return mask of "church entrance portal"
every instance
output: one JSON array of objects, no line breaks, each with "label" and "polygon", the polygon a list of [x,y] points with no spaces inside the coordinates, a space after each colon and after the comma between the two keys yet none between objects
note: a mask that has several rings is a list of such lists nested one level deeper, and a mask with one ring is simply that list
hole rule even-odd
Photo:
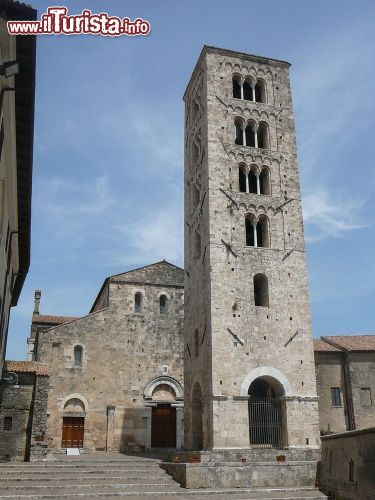
[{"label": "church entrance portal", "polygon": [[61,448],[83,448],[84,428],[84,417],[63,417],[62,438]]},{"label": "church entrance portal", "polygon": [[158,448],[176,448],[176,409],[167,404],[158,404],[158,406],[152,408],[151,433],[151,446]]},{"label": "church entrance portal", "polygon": [[282,413],[281,402],[277,396],[273,387],[268,381],[261,379],[257,379],[250,385],[249,392],[249,422],[250,444],[260,447],[279,448],[283,448],[282,431]]}]

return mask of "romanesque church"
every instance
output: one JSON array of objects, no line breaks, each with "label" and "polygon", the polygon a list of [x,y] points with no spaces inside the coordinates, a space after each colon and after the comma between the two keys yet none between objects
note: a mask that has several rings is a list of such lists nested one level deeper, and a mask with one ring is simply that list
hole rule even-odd
[{"label": "romanesque church", "polygon": [[[23,391],[23,412],[17,404],[14,385],[5,386],[0,417],[0,455],[22,460],[77,447],[83,452],[100,451],[142,452],[149,449],[224,450],[284,449],[292,451],[299,460],[315,460],[322,434],[373,426],[375,422],[374,397],[375,389],[375,339],[370,335],[312,338],[300,188],[288,62],[204,46],[185,93],[185,270],[163,261],[106,278],[88,314],[80,318],[46,315],[40,306],[41,292],[36,291],[26,362],[6,361],[6,371],[17,374]],[[230,461],[223,451],[214,460]]]}]

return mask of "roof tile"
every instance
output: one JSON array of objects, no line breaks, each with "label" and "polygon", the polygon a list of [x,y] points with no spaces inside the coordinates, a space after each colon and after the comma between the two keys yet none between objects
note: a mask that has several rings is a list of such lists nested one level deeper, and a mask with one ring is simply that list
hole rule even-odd
[{"label": "roof tile", "polygon": [[321,337],[322,341],[333,344],[337,348],[348,351],[375,351],[375,335],[342,335],[340,336],[327,336]]},{"label": "roof tile", "polygon": [[48,375],[48,366],[47,364],[28,361],[10,361],[5,361],[4,369],[9,372],[33,373],[37,375]]}]

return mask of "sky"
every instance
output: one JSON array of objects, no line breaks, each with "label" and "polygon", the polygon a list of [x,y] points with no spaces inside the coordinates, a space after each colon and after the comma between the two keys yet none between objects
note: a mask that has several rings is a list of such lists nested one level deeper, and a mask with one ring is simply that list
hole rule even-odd
[{"label": "sky", "polygon": [[[371,155],[374,139],[375,95],[375,39],[374,32],[375,2],[371,0],[250,0],[242,3],[219,0],[138,0],[64,1],[71,15],[85,9],[133,19],[139,17],[150,21],[152,31],[147,37],[39,36],[37,42],[37,70],[33,181],[31,266],[17,307],[12,309],[6,359],[26,359],[27,347],[35,289],[42,289],[41,314],[79,316],[88,313],[104,279],[108,276],[164,259],[183,267],[183,93],[204,44],[290,61],[291,80],[301,181],[314,337],[329,335],[375,333],[375,321],[372,315],[375,303],[374,161]],[[42,0],[30,0],[40,17],[52,3]]]}]

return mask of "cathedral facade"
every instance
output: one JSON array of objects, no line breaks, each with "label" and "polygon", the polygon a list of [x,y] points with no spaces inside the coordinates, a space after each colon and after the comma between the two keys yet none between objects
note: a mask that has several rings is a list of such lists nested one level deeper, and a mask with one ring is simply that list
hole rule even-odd
[{"label": "cathedral facade", "polygon": [[[251,454],[257,448],[268,460],[265,449],[289,450],[291,460],[315,460],[320,444],[320,434],[375,425],[373,398],[375,387],[374,336],[352,337],[349,343],[342,337],[326,337],[313,345],[299,176],[288,62],[204,46],[185,93],[185,270],[163,261],[106,278],[88,315],[79,318],[43,315],[40,311],[41,292],[36,290],[27,364],[8,364],[15,372],[35,374],[18,378],[28,384],[25,398],[32,414],[35,400],[39,401],[36,436],[29,428],[33,448],[58,453],[69,448],[97,451],[142,452],[149,449],[198,450],[238,450]],[[6,386],[0,418],[0,426],[16,451],[11,421],[18,416],[17,391]],[[31,389],[33,383],[40,385],[42,396]],[[316,477],[312,466],[309,481]],[[235,457],[222,455],[222,462]],[[0,451],[6,455],[6,445]]]},{"label": "cathedral facade", "polygon": [[[163,261],[152,265],[107,278],[104,283],[88,315],[81,318],[68,318],[39,315],[39,291],[37,295],[29,344],[29,359],[38,363],[46,363],[49,368],[50,387],[48,396],[46,437],[51,451],[72,447],[77,447],[92,451],[142,451],[146,449],[162,447],[181,448],[183,443],[183,309],[184,305],[183,270]],[[51,327],[51,322],[58,323]]]}]

